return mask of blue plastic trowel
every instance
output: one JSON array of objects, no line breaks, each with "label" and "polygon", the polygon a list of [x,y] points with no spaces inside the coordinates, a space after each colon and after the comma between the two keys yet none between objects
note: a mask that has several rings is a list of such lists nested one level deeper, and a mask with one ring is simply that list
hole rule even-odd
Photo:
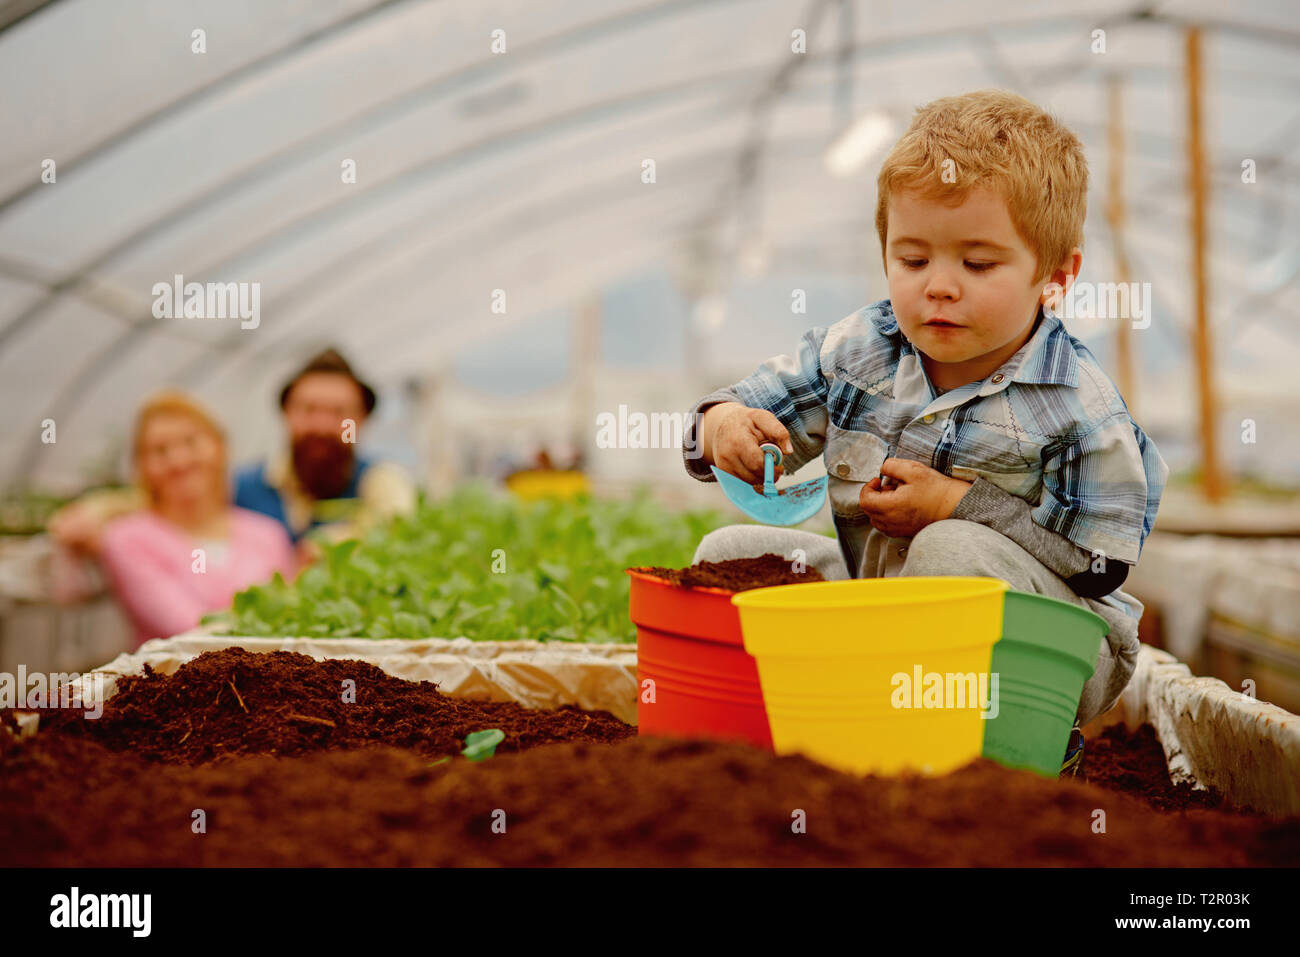
[{"label": "blue plastic trowel", "polygon": [[752,518],[769,525],[786,526],[798,524],[813,516],[821,509],[827,495],[827,475],[778,491],[774,482],[774,468],[782,463],[783,457],[778,445],[765,443],[759,447],[764,454],[764,485],[761,493],[751,484],[714,466],[710,467],[729,500]]}]

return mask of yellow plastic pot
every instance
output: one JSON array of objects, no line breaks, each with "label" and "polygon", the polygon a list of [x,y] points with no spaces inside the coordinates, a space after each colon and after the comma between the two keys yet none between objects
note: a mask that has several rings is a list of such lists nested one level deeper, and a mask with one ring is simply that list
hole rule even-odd
[{"label": "yellow plastic pot", "polygon": [[776,753],[798,752],[855,773],[895,773],[907,768],[940,774],[980,756],[986,720],[981,715],[997,692],[990,670],[993,647],[1001,635],[1006,582],[993,578],[927,577],[864,579],[779,586],[738,593],[732,600],[738,609],[746,651],[755,657]]}]

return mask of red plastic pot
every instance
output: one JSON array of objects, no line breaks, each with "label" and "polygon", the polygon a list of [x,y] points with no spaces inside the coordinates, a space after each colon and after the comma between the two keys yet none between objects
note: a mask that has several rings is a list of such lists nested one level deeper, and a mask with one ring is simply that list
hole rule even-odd
[{"label": "red plastic pot", "polygon": [[[637,629],[638,675],[638,730],[640,734],[743,741],[771,751],[772,739],[755,660],[745,651],[737,610],[731,603],[732,591],[714,588],[685,588],[631,568],[630,617]],[[647,702],[646,679],[653,680],[654,703]]]}]

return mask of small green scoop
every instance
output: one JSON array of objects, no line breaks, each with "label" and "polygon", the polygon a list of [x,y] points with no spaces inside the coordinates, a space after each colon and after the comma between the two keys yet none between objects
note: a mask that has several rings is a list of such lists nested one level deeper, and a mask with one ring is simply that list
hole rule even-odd
[{"label": "small green scoop", "polygon": [[710,467],[729,500],[752,518],[769,525],[786,526],[798,524],[808,519],[820,510],[826,498],[827,477],[824,476],[778,491],[774,482],[774,467],[781,464],[783,457],[779,447],[771,443],[765,443],[759,447],[764,454],[764,486],[761,494],[749,483],[714,466]]}]

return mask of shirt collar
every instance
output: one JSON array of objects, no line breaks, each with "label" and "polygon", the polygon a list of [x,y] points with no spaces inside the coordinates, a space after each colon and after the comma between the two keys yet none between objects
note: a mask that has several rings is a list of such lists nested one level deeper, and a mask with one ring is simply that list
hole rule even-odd
[{"label": "shirt collar", "polygon": [[1000,371],[1017,382],[1037,384],[1057,384],[1078,387],[1078,360],[1072,339],[1058,317],[1040,306],[1041,320],[1033,335]]},{"label": "shirt collar", "polygon": [[264,473],[265,479],[269,485],[279,491],[297,490],[297,481],[292,469],[290,455],[282,450],[269,457]]},{"label": "shirt collar", "polygon": [[[997,391],[1012,381],[1031,384],[1055,384],[1078,387],[1078,359],[1071,339],[1060,319],[1044,308],[1040,307],[1041,320],[1032,336],[1015,354],[985,380],[986,388],[979,389],[981,394]],[[901,332],[889,301],[884,299],[872,312],[872,320],[881,334],[888,336],[900,334],[902,352],[915,353],[914,348]]]},{"label": "shirt collar", "polygon": [[280,495],[286,521],[295,539],[307,530],[312,525],[312,500],[303,489],[293,469],[290,452],[282,449],[268,458],[264,474],[267,484]]},{"label": "shirt collar", "polygon": [[872,320],[881,334],[887,336],[892,336],[900,331],[890,300],[886,299],[866,308]]}]

